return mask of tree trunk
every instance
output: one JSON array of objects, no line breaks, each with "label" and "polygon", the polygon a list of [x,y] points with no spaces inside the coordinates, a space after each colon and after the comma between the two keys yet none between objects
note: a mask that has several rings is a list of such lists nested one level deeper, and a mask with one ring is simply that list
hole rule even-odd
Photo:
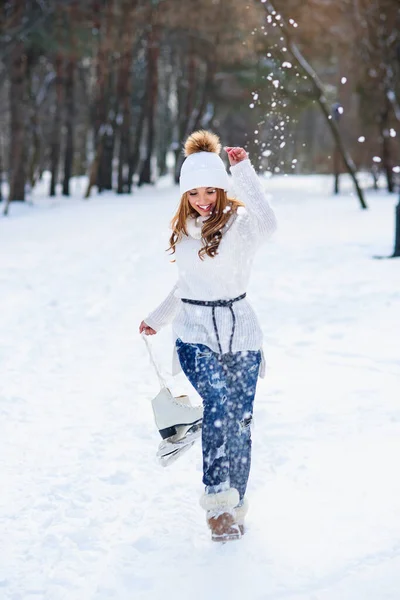
[{"label": "tree trunk", "polygon": [[34,92],[34,81],[35,77],[28,55],[27,84],[29,104],[29,114],[28,118],[29,136],[29,142],[25,138],[25,143],[30,150],[29,155],[29,159],[27,156],[27,172],[26,177],[31,189],[35,186],[38,175],[40,159],[41,157],[41,141],[39,117],[40,103],[37,96],[40,94]]},{"label": "tree trunk", "polygon": [[75,174],[79,176],[87,174],[87,153],[88,141],[89,129],[90,127],[87,121],[80,124],[76,129],[76,142],[77,148],[75,152],[74,163],[75,170]]},{"label": "tree trunk", "polygon": [[36,106],[32,112],[31,120],[32,138],[32,147],[31,158],[29,162],[28,171],[28,179],[32,189],[35,185],[37,180],[40,160],[41,152],[41,141],[39,133],[38,112]]},{"label": "tree trunk", "polygon": [[118,170],[117,193],[118,194],[128,193],[130,186],[127,180],[128,176],[126,167],[129,161],[130,147],[129,149],[130,137],[130,131],[129,120],[130,122],[128,111],[124,111],[123,123],[121,125],[120,139],[118,163]]},{"label": "tree trunk", "polygon": [[181,51],[174,56],[173,63],[173,70],[175,75],[176,97],[177,106],[176,111],[177,133],[177,140],[174,140],[174,180],[176,184],[179,183],[179,175],[183,159],[182,152],[182,145],[185,138],[185,134],[188,129],[187,101],[185,102],[185,85],[181,82],[187,82],[186,88],[190,85],[189,80],[190,78],[187,72],[189,64],[189,61],[184,62],[184,57]]},{"label": "tree trunk", "polygon": [[75,137],[75,85],[77,69],[76,43],[75,28],[79,22],[78,5],[78,0],[72,0],[67,9],[69,16],[68,25],[69,23],[69,55],[66,67],[65,92],[65,129],[66,133],[64,161],[64,172],[62,194],[66,196],[70,196],[70,182],[73,172],[74,155],[75,147],[74,141]]},{"label": "tree trunk", "polygon": [[171,108],[172,85],[173,77],[172,69],[168,68],[171,64],[171,52],[167,57],[164,52],[163,60],[164,62],[161,66],[160,70],[163,74],[163,81],[161,90],[159,93],[159,107],[157,121],[158,140],[157,145],[157,169],[159,177],[165,176],[168,171],[167,159],[169,150],[173,141],[175,124]]},{"label": "tree trunk", "polygon": [[[104,188],[112,187],[112,164],[113,140],[110,147],[106,148],[107,142],[106,138],[110,136],[111,123],[109,122],[111,81],[112,70],[110,62],[113,44],[114,6],[114,0],[108,1],[106,10],[102,13],[100,3],[94,0],[93,5],[93,27],[101,32],[104,28],[104,35],[99,44],[96,61],[96,88],[97,92],[94,104],[94,140],[95,154],[91,165],[88,186],[85,197],[89,197],[91,189],[97,182],[99,192]],[[102,28],[102,18],[105,23]],[[95,180],[92,179],[95,174]]]},{"label": "tree trunk", "polygon": [[96,183],[98,175],[99,165],[101,160],[103,147],[102,138],[99,138],[98,143],[95,149],[94,158],[91,165],[90,170],[88,181],[88,185],[86,190],[84,198],[88,199],[90,196],[92,188]]},{"label": "tree trunk", "polygon": [[[333,136],[335,143],[345,165],[347,170],[353,181],[362,210],[368,208],[364,196],[357,179],[355,166],[353,160],[346,150],[337,126],[332,117],[329,105],[324,95],[324,87],[314,70],[305,58],[293,40],[289,28],[282,17],[277,22],[285,38],[286,45],[297,63],[312,84],[315,93],[315,97],[320,107]],[[264,5],[268,13],[274,17],[278,14],[271,2],[267,0]]]},{"label": "tree trunk", "polygon": [[132,40],[133,34],[134,11],[137,3],[130,0],[124,4],[122,24],[121,43],[121,61],[118,75],[117,90],[117,101],[119,105],[120,118],[121,120],[119,127],[119,145],[118,168],[117,193],[122,194],[130,191],[130,185],[127,180],[129,167],[131,118],[131,96],[132,74],[133,44]]},{"label": "tree trunk", "polygon": [[389,130],[389,114],[391,106],[386,92],[385,91],[384,106],[381,114],[380,125],[381,129],[382,151],[382,167],[386,176],[387,186],[388,193],[394,193],[394,186],[393,167],[391,159],[390,147],[391,141]]},{"label": "tree trunk", "polygon": [[104,190],[112,190],[113,186],[113,166],[114,144],[115,140],[114,133],[114,128],[110,125],[105,127],[102,137],[102,155],[99,162],[98,181],[98,191],[101,192]]},{"label": "tree trunk", "polygon": [[65,122],[66,136],[64,162],[64,172],[62,194],[66,196],[70,196],[70,180],[72,176],[74,149],[75,108],[74,98],[75,78],[75,57],[71,57],[68,62],[66,69],[65,94]]},{"label": "tree trunk", "polygon": [[179,134],[178,146],[174,152],[175,156],[174,179],[175,183],[179,183],[180,170],[184,160],[182,152],[182,145],[190,133],[196,129],[195,124],[199,114],[202,112],[204,104],[204,98],[206,82],[204,82],[202,95],[200,99],[199,108],[196,108],[196,97],[197,77],[198,69],[196,69],[196,61],[193,44],[190,44],[188,60],[183,68],[182,64],[180,76],[187,79],[187,87],[186,99],[184,102],[183,94],[179,94],[179,83],[178,86],[178,112]]},{"label": "tree trunk", "polygon": [[130,150],[130,128],[131,124],[130,101],[130,80],[129,76],[130,66],[130,62],[129,60],[128,73],[124,68],[121,74],[127,83],[124,89],[120,88],[122,95],[122,121],[120,125],[119,155],[118,158],[118,170],[117,193],[122,194],[128,192],[129,185],[127,179],[127,168],[129,160]]},{"label": "tree trunk", "polygon": [[56,188],[58,177],[61,147],[61,131],[62,109],[63,83],[62,74],[63,60],[61,55],[59,52],[55,61],[56,77],[55,81],[56,91],[56,98],[52,135],[50,161],[51,163],[50,169],[51,173],[50,189],[49,196],[56,196]]},{"label": "tree trunk", "polygon": [[[27,64],[25,50],[24,46],[22,42],[16,42],[11,53],[10,82],[9,90],[10,94],[10,147],[9,170],[9,198],[5,210],[5,214],[7,214],[9,201],[25,201],[26,165],[26,140],[27,94]],[[21,5],[21,14],[23,9]]]},{"label": "tree trunk", "polygon": [[148,55],[147,94],[147,133],[146,156],[143,163],[139,179],[139,186],[146,183],[152,183],[151,163],[153,154],[155,139],[155,119],[158,90],[158,68],[159,46],[159,29],[154,23],[149,31],[147,57]]},{"label": "tree trunk", "polygon": [[334,153],[334,195],[338,195],[340,190],[339,187],[340,180],[339,159],[339,154],[337,149],[335,146]]},{"label": "tree trunk", "polygon": [[[205,78],[203,84],[200,100],[198,107],[193,106],[192,111],[188,115],[185,124],[186,128],[182,137],[181,142],[193,131],[198,130],[202,125],[202,121],[207,108],[207,103],[211,98],[215,75],[217,68],[217,62],[214,56],[214,61],[207,61]],[[184,160],[184,156],[182,155],[181,148],[178,148],[175,153],[175,164],[174,177],[175,183],[179,183],[179,178],[180,170]],[[194,86],[196,82],[192,81],[192,85]]]},{"label": "tree trunk", "polygon": [[1,134],[0,136],[0,204],[3,200],[2,190],[3,176],[3,160],[2,143]]},{"label": "tree trunk", "polygon": [[396,207],[395,212],[395,240],[394,251],[392,257],[400,257],[400,195],[399,197],[399,201]]},{"label": "tree trunk", "polygon": [[146,95],[144,95],[142,100],[142,104],[140,113],[134,137],[134,147],[129,159],[128,186],[128,193],[130,193],[132,184],[133,177],[137,170],[140,160],[140,149],[143,133],[146,116]]},{"label": "tree trunk", "polygon": [[[340,158],[340,154],[338,150],[337,145],[335,145],[333,151],[333,162],[334,184],[334,195],[338,195],[340,190],[339,191],[340,179],[340,171],[341,165]],[[337,102],[332,107],[331,115],[333,120],[337,123],[337,126],[339,130],[340,114],[341,103]]]},{"label": "tree trunk", "polygon": [[132,109],[131,104],[132,82],[132,66],[134,50],[132,39],[135,39],[133,34],[135,14],[134,13],[137,7],[137,0],[127,0],[124,5],[121,41],[122,56],[117,88],[118,100],[120,102],[122,115],[122,121],[120,125],[120,140],[119,153],[117,193],[131,193],[131,188],[130,166],[131,142]]},{"label": "tree trunk", "polygon": [[371,170],[371,174],[373,179],[373,188],[376,192],[378,190],[379,172],[379,171],[375,165],[375,162]]}]

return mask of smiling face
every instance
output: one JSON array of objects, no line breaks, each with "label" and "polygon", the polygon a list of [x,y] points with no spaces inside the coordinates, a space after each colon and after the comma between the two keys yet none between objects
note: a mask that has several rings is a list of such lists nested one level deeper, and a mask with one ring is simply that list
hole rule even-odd
[{"label": "smiling face", "polygon": [[210,187],[200,187],[190,190],[187,194],[188,200],[191,206],[199,215],[204,216],[208,216],[212,213],[214,208],[217,201],[217,192],[216,188]]}]

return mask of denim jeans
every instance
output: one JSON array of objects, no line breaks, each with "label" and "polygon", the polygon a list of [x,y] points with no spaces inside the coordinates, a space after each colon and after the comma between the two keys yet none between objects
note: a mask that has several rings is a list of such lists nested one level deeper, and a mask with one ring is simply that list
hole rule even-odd
[{"label": "denim jeans", "polygon": [[183,371],[203,400],[204,411],[202,431],[203,481],[206,487],[206,493],[214,493],[234,487],[238,490],[242,502],[246,489],[250,470],[251,456],[251,432],[250,428],[253,411],[253,405],[261,358],[261,351],[244,351],[233,353],[218,354],[201,344],[184,343],[179,338],[176,343],[179,360]]}]

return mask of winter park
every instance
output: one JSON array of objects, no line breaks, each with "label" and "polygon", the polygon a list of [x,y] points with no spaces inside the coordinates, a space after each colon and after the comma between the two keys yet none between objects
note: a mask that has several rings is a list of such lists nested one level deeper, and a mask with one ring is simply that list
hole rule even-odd
[{"label": "winter park", "polygon": [[184,0],[6,0],[0,11],[0,600],[157,600],[178,596],[193,600],[399,600],[400,584],[400,282],[400,8],[397,0]]}]

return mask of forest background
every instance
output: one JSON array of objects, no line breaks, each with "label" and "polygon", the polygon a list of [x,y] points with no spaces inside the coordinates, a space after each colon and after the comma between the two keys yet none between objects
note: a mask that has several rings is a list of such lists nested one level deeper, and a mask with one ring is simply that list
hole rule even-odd
[{"label": "forest background", "polygon": [[245,145],[259,171],[273,173],[334,173],[367,170],[372,185],[377,186],[380,174],[390,192],[396,191],[400,170],[399,146],[400,100],[400,8],[397,0],[256,0],[3,0],[0,16],[0,172],[3,203],[25,201],[46,170],[50,173],[48,194],[69,196],[71,176],[88,175],[87,197],[93,189],[132,193],[135,185],[152,184],[169,170],[177,176],[182,160],[182,141],[194,128],[209,128],[217,132],[226,144]]}]

